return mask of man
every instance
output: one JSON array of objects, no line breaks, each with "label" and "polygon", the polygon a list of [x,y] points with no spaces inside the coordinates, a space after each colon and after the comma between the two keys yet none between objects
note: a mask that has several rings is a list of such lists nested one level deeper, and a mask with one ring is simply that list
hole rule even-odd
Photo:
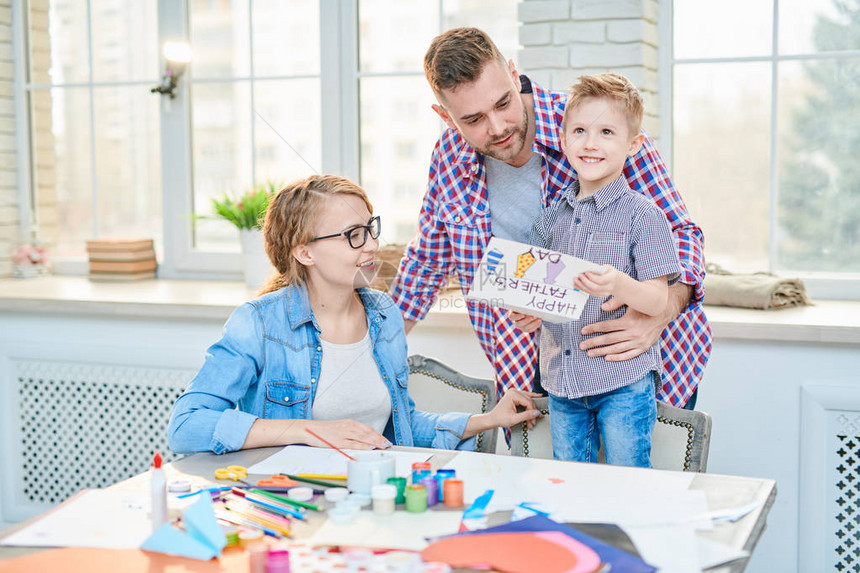
[{"label": "man", "polygon": [[[427,312],[450,271],[457,271],[464,292],[468,291],[490,235],[527,242],[540,210],[554,204],[577,177],[562,151],[560,132],[566,95],[543,90],[524,76],[519,76],[512,61],[507,62],[489,37],[475,27],[451,29],[434,39],[424,58],[425,74],[439,103],[432,107],[449,127],[437,143],[432,156],[427,190],[419,217],[418,232],[408,247],[391,291],[407,323],[407,333]],[[676,406],[693,408],[698,385],[711,349],[711,331],[701,307],[703,271],[702,231],[691,221],[681,197],[675,190],[651,138],[645,132],[642,149],[625,163],[624,174],[631,188],[653,199],[666,215],[676,242],[683,271],[680,280],[670,288],[670,302],[664,315],[652,318],[628,308],[621,318],[587,325],[581,329],[585,339],[579,348],[610,361],[626,360],[644,352],[660,338],[663,372],[657,398]],[[467,302],[474,330],[496,373],[497,391],[538,388],[536,335],[519,328],[505,310]],[[602,308],[608,312],[622,305],[610,298]]]}]

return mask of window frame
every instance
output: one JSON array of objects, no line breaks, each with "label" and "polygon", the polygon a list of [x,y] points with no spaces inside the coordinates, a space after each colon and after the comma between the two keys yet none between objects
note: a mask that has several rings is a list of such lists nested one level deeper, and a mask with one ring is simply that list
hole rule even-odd
[{"label": "window frame", "polygon": [[[242,278],[242,257],[238,252],[201,251],[195,248],[192,221],[194,202],[191,103],[189,95],[189,75],[181,78],[174,99],[152,93],[159,100],[162,219],[163,236],[158,276],[167,279],[238,280]],[[424,77],[420,64],[414,71],[388,72],[361,71],[359,65],[359,0],[319,0],[320,22],[320,68],[318,77],[320,84],[320,106],[321,172],[341,175],[359,182],[361,178],[361,142],[360,85],[361,79],[379,77]],[[68,84],[35,85],[29,83],[29,42],[27,21],[29,10],[28,0],[19,0],[12,5],[16,79],[15,96],[19,175],[17,188],[21,231],[28,233],[38,220],[37,191],[33,182],[36,173],[31,138],[32,111],[29,106],[33,89],[72,86]],[[189,42],[190,37],[190,0],[157,0],[157,23],[158,47],[169,41]],[[55,274],[84,275],[89,271],[86,258],[52,258],[52,266]],[[93,237],[97,236],[98,225],[95,159],[93,155]],[[159,80],[155,79],[103,83],[111,85],[126,85],[148,90]],[[444,0],[434,0],[438,7],[438,32],[444,26]],[[248,77],[229,77],[219,81],[250,81],[253,95],[254,72],[252,67]],[[92,81],[92,62],[90,62],[90,81],[74,85],[89,88],[91,99],[93,88],[104,84]],[[165,68],[165,58],[161,53],[157,54],[159,75]],[[309,75],[286,75],[275,79],[292,79]],[[210,78],[194,78],[193,83],[206,83]],[[88,29],[88,41],[92,45],[92,29]],[[253,35],[253,13],[248,24]],[[86,0],[89,15],[93,0]],[[249,53],[253,63],[253,45]],[[96,123],[91,111],[91,124]]]},{"label": "window frame", "polygon": [[[679,58],[674,57],[673,10],[674,0],[659,0],[658,11],[658,77],[660,125],[660,152],[671,174],[673,167],[673,117],[674,69],[676,65],[760,62],[769,63],[771,68],[770,119],[769,208],[768,233],[769,237],[768,254],[768,272],[776,272],[774,267],[777,256],[777,245],[776,241],[779,185],[778,177],[779,83],[778,67],[780,63],[794,61],[854,58],[860,57],[860,50],[781,55],[779,51],[779,0],[773,0],[771,19],[772,36],[771,53],[765,56],[754,56]],[[811,297],[821,299],[860,300],[860,274],[852,273],[839,274],[812,272],[798,272],[797,276],[803,280]]]}]

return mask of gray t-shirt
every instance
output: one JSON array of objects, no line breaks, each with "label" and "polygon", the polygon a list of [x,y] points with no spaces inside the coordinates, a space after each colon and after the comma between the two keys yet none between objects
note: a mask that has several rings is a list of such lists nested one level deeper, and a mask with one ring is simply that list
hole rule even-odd
[{"label": "gray t-shirt", "polygon": [[361,341],[351,344],[334,344],[321,339],[322,355],[320,377],[312,408],[312,420],[332,420],[351,419],[366,424],[381,434],[384,430],[391,414],[391,396],[380,374],[378,366],[373,356],[373,347],[368,333]]},{"label": "gray t-shirt", "polygon": [[484,157],[486,170],[492,234],[496,237],[528,243],[532,237],[532,227],[540,214],[542,205],[541,196],[541,174],[542,158],[540,154],[535,153],[525,165],[518,168],[487,156]]}]

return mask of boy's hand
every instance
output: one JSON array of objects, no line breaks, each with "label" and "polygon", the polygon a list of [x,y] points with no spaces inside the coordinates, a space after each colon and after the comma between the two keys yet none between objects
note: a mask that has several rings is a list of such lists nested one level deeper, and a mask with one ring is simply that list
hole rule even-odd
[{"label": "boy's hand", "polygon": [[540,328],[542,321],[540,318],[513,311],[510,311],[509,316],[513,323],[521,330],[528,333],[532,332]]},{"label": "boy's hand", "polygon": [[605,271],[602,273],[597,273],[593,271],[587,271],[577,276],[574,280],[573,286],[578,289],[592,296],[599,297],[607,297],[614,294],[617,285],[620,272],[610,265],[604,265]]}]

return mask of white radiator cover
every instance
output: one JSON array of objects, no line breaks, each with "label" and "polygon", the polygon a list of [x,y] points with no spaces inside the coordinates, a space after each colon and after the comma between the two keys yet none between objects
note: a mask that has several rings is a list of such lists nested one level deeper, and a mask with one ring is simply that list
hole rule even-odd
[{"label": "white radiator cover", "polygon": [[174,457],[168,450],[166,432],[171,406],[189,380],[189,371],[137,367],[38,361],[13,362],[17,383],[18,418],[15,425],[20,445],[20,478],[14,484],[16,497],[24,505],[55,505],[83,488],[105,487],[143,471],[150,465],[153,454],[158,449],[168,462]]}]

